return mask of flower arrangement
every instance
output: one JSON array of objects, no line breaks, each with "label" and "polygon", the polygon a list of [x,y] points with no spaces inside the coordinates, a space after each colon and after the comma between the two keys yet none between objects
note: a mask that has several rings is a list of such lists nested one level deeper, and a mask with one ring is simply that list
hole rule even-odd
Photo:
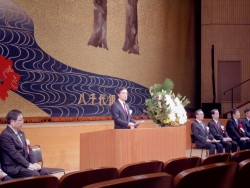
[{"label": "flower arrangement", "polygon": [[151,99],[146,99],[146,104],[147,108],[145,111],[153,121],[157,124],[162,127],[169,126],[178,126],[185,123],[187,120],[186,112],[184,108],[186,105],[190,103],[190,101],[185,97],[183,97],[179,94],[175,95],[172,91],[172,90],[174,86],[173,81],[167,78],[164,82],[163,84],[154,84],[156,85],[150,87],[149,92],[150,90]]},{"label": "flower arrangement", "polygon": [[14,71],[12,67],[12,60],[8,59],[5,59],[5,57],[0,55],[0,98],[5,101],[8,96],[8,92],[11,88],[13,91],[17,91],[18,87],[18,83],[20,79],[20,75],[15,72]]}]

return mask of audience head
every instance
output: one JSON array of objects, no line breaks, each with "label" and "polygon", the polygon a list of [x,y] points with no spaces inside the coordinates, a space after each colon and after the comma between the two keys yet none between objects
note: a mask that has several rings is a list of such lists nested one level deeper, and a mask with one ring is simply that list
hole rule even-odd
[{"label": "audience head", "polygon": [[239,110],[234,108],[234,109],[231,110],[230,113],[233,118],[238,119],[240,118],[240,114]]},{"label": "audience head", "polygon": [[212,110],[211,111],[211,115],[214,120],[219,120],[219,113],[218,109],[214,109]]},{"label": "audience head", "polygon": [[14,129],[17,131],[21,128],[24,122],[23,116],[21,111],[17,110],[12,110],[7,114],[6,119],[7,123]]},{"label": "audience head", "polygon": [[250,118],[250,108],[246,108],[244,111],[245,115],[249,120]]},{"label": "audience head", "polygon": [[120,88],[117,90],[119,99],[123,102],[125,102],[127,99],[128,93],[126,88]]},{"label": "audience head", "polygon": [[195,111],[196,119],[200,121],[202,121],[204,118],[204,114],[202,110],[200,109],[199,109]]}]

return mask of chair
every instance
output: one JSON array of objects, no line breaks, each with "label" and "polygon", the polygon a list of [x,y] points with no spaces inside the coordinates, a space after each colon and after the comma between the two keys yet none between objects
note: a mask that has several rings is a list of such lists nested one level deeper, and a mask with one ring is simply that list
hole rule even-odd
[{"label": "chair", "polygon": [[118,176],[118,169],[113,167],[100,167],[102,168],[98,168],[88,169],[83,171],[79,171],[68,173],[62,176],[59,180],[59,187],[62,188],[70,188],[68,187],[77,188],[81,188],[87,185],[104,181],[116,179]]},{"label": "chair", "polygon": [[173,176],[174,177],[179,173],[184,170],[191,168],[198,167],[200,165],[201,159],[202,158],[194,156],[192,157],[185,157],[173,159],[167,161],[164,166],[164,171],[169,174]]},{"label": "chair", "polygon": [[59,183],[58,182],[58,178],[54,176],[49,175],[45,175],[43,176],[39,176],[24,178],[13,179],[13,180],[4,181],[0,183],[0,188],[13,188],[17,187],[24,188],[58,188]]},{"label": "chair", "polygon": [[47,169],[51,175],[52,174],[63,172],[65,175],[65,170],[60,168],[53,168],[43,167],[43,162],[41,148],[39,145],[32,145],[34,146],[30,146],[38,162],[42,164],[41,165],[42,167]]},{"label": "chair", "polygon": [[206,150],[206,157],[208,154],[208,150],[205,148],[200,148],[196,147],[195,142],[196,139],[193,133],[191,131],[190,136],[191,140],[191,144],[190,157],[192,154],[192,150],[194,149],[201,150],[201,157],[202,159],[203,151],[204,150]]},{"label": "chair", "polygon": [[166,173],[162,172],[160,173],[156,173],[141,175],[123,178],[116,179],[114,180],[106,181],[94,184],[89,185],[83,188],[103,188],[101,187],[110,188],[156,188],[172,188],[173,182],[173,177]]},{"label": "chair", "polygon": [[218,153],[220,154],[215,154],[207,156],[201,160],[201,165],[207,165],[217,163],[225,162],[229,161],[230,157],[230,154],[228,153]]},{"label": "chair", "polygon": [[229,160],[236,162],[236,163],[240,163],[242,161],[246,159],[249,159],[250,157],[250,150],[241,150],[243,151],[239,151],[232,153],[231,154],[231,159]]},{"label": "chair", "polygon": [[236,176],[236,179],[234,187],[237,188],[245,187],[249,184],[249,180],[248,180],[250,172],[250,159],[248,159],[241,161],[239,164],[239,170]]},{"label": "chair", "polygon": [[156,160],[150,160],[148,161],[144,161],[142,162],[125,165],[119,169],[119,173],[118,177],[121,178],[138,175],[145,174],[155,173],[159,172],[163,172],[164,164],[162,161]]},{"label": "chair", "polygon": [[211,164],[193,168],[185,170],[179,173],[174,179],[174,187],[177,188],[202,188],[233,188],[233,186],[236,174],[238,170],[238,164],[234,162],[230,161],[231,162],[221,163]]}]

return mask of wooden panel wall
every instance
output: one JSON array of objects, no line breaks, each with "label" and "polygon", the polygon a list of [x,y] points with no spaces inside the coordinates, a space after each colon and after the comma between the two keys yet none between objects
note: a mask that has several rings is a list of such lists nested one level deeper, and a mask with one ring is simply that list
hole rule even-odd
[{"label": "wooden panel wall", "polygon": [[[250,55],[249,51],[250,47],[250,0],[244,0],[237,1],[225,0],[216,1],[212,0],[202,0],[202,11],[201,44],[201,101],[203,103],[209,103],[213,102],[212,81],[211,54],[212,45],[214,45],[215,78],[216,81],[217,77],[217,65],[218,61],[240,61],[242,67],[240,72],[234,74],[240,74],[242,82],[250,78]],[[242,99],[241,104],[250,101],[249,89],[250,87],[250,82],[249,82],[241,86]],[[222,114],[231,109],[231,104],[226,104],[222,103]],[[237,102],[234,106],[240,106]],[[216,87],[218,91],[218,86],[216,83]]]}]

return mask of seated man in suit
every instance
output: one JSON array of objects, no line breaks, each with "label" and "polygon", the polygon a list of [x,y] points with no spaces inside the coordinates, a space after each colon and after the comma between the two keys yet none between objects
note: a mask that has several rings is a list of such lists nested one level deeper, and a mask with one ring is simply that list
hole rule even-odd
[{"label": "seated man in suit", "polygon": [[246,108],[244,111],[245,115],[245,117],[242,121],[242,126],[245,133],[245,136],[249,138],[250,138],[250,108]]},{"label": "seated man in suit", "polygon": [[224,129],[224,127],[219,121],[219,111],[217,109],[213,109],[211,112],[212,119],[208,124],[209,129],[212,134],[216,140],[220,140],[220,142],[223,146],[225,148],[225,152],[228,153],[232,152],[236,152],[238,147],[238,144],[229,137],[227,133]]},{"label": "seated man in suit", "polygon": [[119,88],[118,91],[118,101],[115,102],[111,107],[111,113],[114,120],[114,124],[115,124],[114,128],[117,129],[132,129],[138,126],[140,124],[136,122],[133,118],[129,112],[130,112],[130,108],[129,107],[125,102],[127,99],[128,93],[126,88]]},{"label": "seated man in suit", "polygon": [[202,110],[200,109],[198,110],[196,110],[195,115],[196,115],[196,119],[191,125],[192,132],[196,139],[195,142],[196,146],[201,148],[205,148],[209,149],[209,155],[214,154],[215,154],[215,150],[216,148],[218,153],[223,153],[223,146],[215,140],[211,133],[210,134],[209,129],[206,124],[201,121],[204,119],[204,114]]},{"label": "seated man in suit", "polygon": [[226,126],[226,130],[230,138],[235,141],[239,145],[240,149],[240,150],[249,149],[250,149],[250,142],[248,137],[245,137],[245,135],[241,135],[239,131],[240,120],[240,113],[238,109],[232,109],[230,112],[231,116],[232,116],[227,122]]},{"label": "seated man in suit", "polygon": [[50,173],[38,164],[36,159],[31,148],[27,146],[26,140],[24,132],[20,130],[22,126],[24,121],[23,116],[21,112],[17,110],[12,110],[6,115],[6,120],[8,124],[6,128],[2,131],[0,139],[1,143],[1,162],[2,168],[7,174],[13,178],[29,177],[32,176],[47,175]]}]

